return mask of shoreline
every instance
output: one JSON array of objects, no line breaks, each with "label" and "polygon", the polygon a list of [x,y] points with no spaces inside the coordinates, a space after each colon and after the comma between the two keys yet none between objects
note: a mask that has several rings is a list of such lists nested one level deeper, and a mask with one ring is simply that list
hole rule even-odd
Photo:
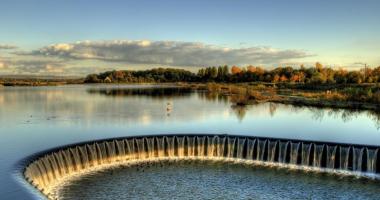
[{"label": "shoreline", "polygon": [[[237,106],[243,106],[266,102],[277,103],[299,106],[309,106],[321,108],[333,108],[359,110],[365,110],[380,111],[380,104],[368,102],[359,101],[341,100],[333,95],[340,95],[336,92],[332,94],[332,98],[328,99],[330,93],[326,93],[327,90],[320,89],[310,90],[297,89],[290,87],[285,89],[283,85],[277,88],[276,85],[269,86],[256,83],[212,83],[172,82],[174,83],[167,82],[163,83],[146,82],[142,83],[100,83],[103,85],[148,85],[173,85],[181,87],[188,88],[195,90],[204,90],[210,93],[227,96],[231,97],[231,102]],[[82,79],[70,80],[55,80],[33,81],[16,81],[0,82],[0,87],[37,87],[48,86],[79,85],[92,85],[92,83],[84,83]],[[357,85],[357,87],[362,87],[361,85]],[[344,86],[338,86],[341,88]]]},{"label": "shoreline", "polygon": [[319,90],[311,91],[313,92],[297,89],[281,89],[263,86],[253,86],[234,84],[218,84],[212,83],[210,84],[191,84],[187,87],[194,88],[203,88],[211,93],[222,95],[229,96],[232,102],[237,106],[244,106],[253,104],[270,102],[273,103],[279,103],[298,106],[307,106],[323,108],[333,108],[357,110],[365,110],[380,111],[380,104],[369,102],[360,101],[342,100],[339,92],[329,93]]},{"label": "shoreline", "polygon": [[380,111],[380,105],[378,104],[369,103],[363,102],[354,102],[348,101],[344,102],[340,101],[317,100],[310,99],[296,98],[288,97],[281,100],[270,100],[267,102],[278,103],[287,104],[299,106],[309,106],[323,108],[337,108],[342,109],[363,110],[367,110]]},{"label": "shoreline", "polygon": [[27,81],[23,80],[11,81],[1,81],[0,79],[0,87],[9,87],[26,86],[31,87],[50,86],[59,86],[64,85],[79,84],[83,84],[83,81],[77,80],[52,80],[34,81]]}]

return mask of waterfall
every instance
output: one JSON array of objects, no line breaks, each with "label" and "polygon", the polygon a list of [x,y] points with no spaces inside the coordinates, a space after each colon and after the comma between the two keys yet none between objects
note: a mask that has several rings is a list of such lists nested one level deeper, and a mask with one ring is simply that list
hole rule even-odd
[{"label": "waterfall", "polygon": [[290,164],[294,164],[296,165],[298,160],[298,156],[300,143],[299,142],[295,143],[291,142],[290,145]]},{"label": "waterfall", "polygon": [[372,149],[367,149],[367,154],[366,159],[362,159],[362,161],[367,161],[367,167],[366,169],[362,169],[362,171],[367,171],[371,173],[376,173],[376,150]]},{"label": "waterfall", "polygon": [[278,142],[280,143],[279,149],[280,148],[279,152],[279,156],[278,161],[281,163],[285,163],[286,152],[287,150],[288,142],[282,141]]},{"label": "waterfall", "polygon": [[360,169],[361,163],[359,163],[360,158],[361,148],[352,147],[353,151],[353,167],[352,171],[361,171]]},{"label": "waterfall", "polygon": [[249,137],[247,144],[247,154],[246,159],[248,160],[252,160],[256,158],[255,156],[256,150],[257,152],[256,147],[256,140],[254,139],[250,139]]},{"label": "waterfall", "polygon": [[278,141],[269,141],[268,150],[268,161],[273,162],[277,162],[278,160]]},{"label": "waterfall", "polygon": [[177,136],[160,136],[134,137],[89,143],[68,147],[43,155],[32,162],[25,169],[24,174],[27,180],[44,194],[48,195],[50,185],[60,179],[81,171],[99,166],[143,160],[156,159],[184,159],[188,158],[195,159],[243,159],[252,162],[262,161],[285,166],[289,164],[293,165],[318,168],[334,169],[338,170],[371,173],[375,174],[380,172],[380,162],[379,147],[362,146],[341,144],[328,144],[316,143],[305,141],[290,141],[277,139],[219,135],[212,136],[208,135],[179,135]]},{"label": "waterfall", "polygon": [[314,150],[314,157],[313,166],[316,167],[322,167],[321,164],[322,159],[322,155],[323,145],[314,145],[315,149]]},{"label": "waterfall", "polygon": [[328,145],[326,146],[327,154],[327,158],[326,167],[332,169],[336,168],[335,165],[336,160],[336,156],[337,146],[333,145],[334,146],[330,145]]}]

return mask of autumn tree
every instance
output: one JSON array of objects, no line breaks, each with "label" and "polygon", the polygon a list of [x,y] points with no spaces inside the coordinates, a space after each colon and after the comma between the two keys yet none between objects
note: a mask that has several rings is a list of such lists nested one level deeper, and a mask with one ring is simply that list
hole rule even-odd
[{"label": "autumn tree", "polygon": [[310,84],[343,84],[350,83],[354,84],[367,83],[380,83],[380,66],[376,68],[365,68],[358,70],[349,71],[342,69],[335,69],[327,67],[323,67],[318,61],[314,67],[306,67],[302,65],[301,67],[295,69],[289,66],[285,67],[278,67],[272,70],[264,70],[264,68],[258,67],[251,65],[243,68],[235,66],[231,67],[231,73],[229,73],[229,66],[223,66],[202,68],[196,73],[181,69],[166,68],[158,68],[146,70],[137,70],[139,71],[127,70],[109,71],[98,74],[90,74],[85,79],[85,83],[95,83],[107,81],[114,82],[175,82],[179,81],[192,82],[198,81],[233,82],[253,82],[260,81],[277,83],[280,82],[286,82]]},{"label": "autumn tree", "polygon": [[318,72],[321,72],[323,68],[323,66],[320,62],[316,62],[315,65],[316,68]]},{"label": "autumn tree", "polygon": [[124,80],[125,76],[125,72],[121,71],[114,71],[112,74],[113,79],[119,81],[120,81]]},{"label": "autumn tree", "polygon": [[356,71],[352,71],[347,74],[347,79],[349,83],[352,83],[359,84],[363,82],[363,78],[364,78],[360,72]]},{"label": "autumn tree", "polygon": [[284,75],[283,74],[280,78],[280,82],[284,82],[288,81],[288,78]]},{"label": "autumn tree", "polygon": [[290,81],[296,83],[303,83],[305,79],[305,75],[304,72],[300,71],[299,71],[295,73],[291,76]]},{"label": "autumn tree", "polygon": [[335,82],[339,84],[343,84],[347,83],[347,74],[348,74],[347,70],[341,68],[339,69],[335,72],[334,77]]},{"label": "autumn tree", "polygon": [[280,81],[280,76],[277,74],[275,74],[272,81],[274,83],[276,83]]},{"label": "autumn tree", "polygon": [[241,68],[240,68],[236,66],[232,66],[231,71],[231,72],[233,75],[240,74],[242,72]]}]

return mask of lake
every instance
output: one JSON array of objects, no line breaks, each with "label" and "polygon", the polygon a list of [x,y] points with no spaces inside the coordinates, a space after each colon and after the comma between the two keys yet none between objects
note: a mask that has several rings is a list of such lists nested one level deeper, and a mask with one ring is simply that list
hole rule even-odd
[{"label": "lake", "polygon": [[[86,141],[125,136],[188,133],[245,135],[306,140],[332,142],[370,145],[380,145],[380,114],[370,111],[354,111],[338,109],[324,109],[269,103],[258,104],[244,107],[234,106],[227,97],[204,92],[164,85],[69,85],[53,87],[0,87],[0,196],[5,199],[27,199],[40,197],[23,179],[20,175],[23,166],[19,165],[20,161],[35,153],[59,146]],[[184,170],[175,168],[179,172]]]}]

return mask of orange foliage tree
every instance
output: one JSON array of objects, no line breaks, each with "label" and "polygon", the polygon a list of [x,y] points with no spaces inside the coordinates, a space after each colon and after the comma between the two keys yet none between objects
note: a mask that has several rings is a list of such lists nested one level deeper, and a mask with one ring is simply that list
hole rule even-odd
[{"label": "orange foliage tree", "polygon": [[241,68],[237,67],[238,66],[234,66],[231,68],[231,72],[233,75],[238,74],[242,72]]}]

